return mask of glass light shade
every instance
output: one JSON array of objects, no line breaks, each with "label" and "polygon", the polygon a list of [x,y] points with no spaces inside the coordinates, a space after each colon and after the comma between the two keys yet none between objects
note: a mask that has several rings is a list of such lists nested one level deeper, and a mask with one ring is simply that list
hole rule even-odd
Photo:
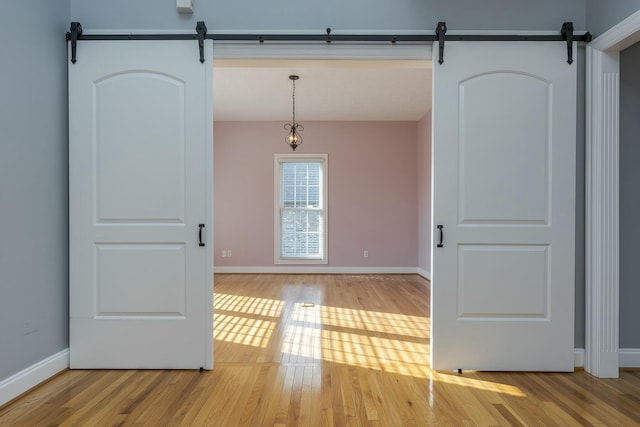
[{"label": "glass light shade", "polygon": [[295,124],[294,125],[286,124],[285,127],[286,129],[290,129],[289,133],[285,136],[285,141],[294,151],[298,146],[302,144],[303,140],[299,132],[305,129],[301,125]]}]

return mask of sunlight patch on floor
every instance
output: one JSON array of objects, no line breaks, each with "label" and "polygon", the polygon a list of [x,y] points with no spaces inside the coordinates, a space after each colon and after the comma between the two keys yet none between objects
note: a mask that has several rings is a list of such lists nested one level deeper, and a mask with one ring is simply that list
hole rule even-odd
[{"label": "sunlight patch on floor", "polygon": [[[527,397],[518,387],[452,374],[432,371],[429,366],[430,344],[429,339],[430,319],[426,317],[348,308],[306,304],[298,301],[293,307],[282,336],[280,351],[282,355],[281,363],[306,363],[329,362],[371,369],[429,380],[431,384],[441,382],[468,388],[520,397]],[[284,310],[284,301],[235,295],[216,294],[214,319],[215,339],[235,344],[264,348],[269,346]]]},{"label": "sunlight patch on floor", "polygon": [[267,348],[277,322],[223,314],[214,314],[214,333],[215,339],[236,344],[246,345],[263,348]]},{"label": "sunlight patch on floor", "polygon": [[248,345],[263,348],[268,346],[277,323],[277,319],[281,316],[284,305],[283,301],[270,299],[224,294],[215,294],[214,327],[214,339],[237,344]]},{"label": "sunlight patch on floor", "polygon": [[514,386],[477,379],[466,377],[464,375],[460,375],[448,373],[442,373],[434,371],[430,371],[431,373],[429,378],[434,381],[447,383],[464,387],[510,395],[517,397],[526,397],[526,394],[522,392],[520,388]]},{"label": "sunlight patch on floor", "polygon": [[[424,337],[425,333],[429,331],[429,319],[426,317],[372,311],[339,307],[321,306],[314,307],[319,310],[323,325],[343,328],[366,329],[367,333],[376,332],[405,335],[403,336]],[[293,320],[299,320],[298,316],[304,311],[296,310],[293,314]]]},{"label": "sunlight patch on floor", "polygon": [[296,304],[291,316],[291,324],[287,327],[281,351],[286,354],[306,358],[381,370],[426,378],[428,373],[429,341],[424,336],[429,327],[428,319],[417,316],[407,316],[398,314],[323,306],[305,307],[301,304]]},{"label": "sunlight patch on floor", "polygon": [[215,311],[231,311],[237,313],[241,313],[272,317],[280,317],[284,304],[284,302],[280,300],[243,296],[239,295],[224,294],[216,293],[214,297]]}]

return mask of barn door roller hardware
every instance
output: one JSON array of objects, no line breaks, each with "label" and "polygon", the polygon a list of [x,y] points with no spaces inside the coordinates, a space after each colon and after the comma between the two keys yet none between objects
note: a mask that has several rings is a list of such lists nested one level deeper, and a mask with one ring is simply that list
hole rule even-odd
[{"label": "barn door roller hardware", "polygon": [[447,29],[445,22],[439,22],[436,28],[436,39],[439,43],[439,55],[438,64],[444,63],[444,47],[445,41],[566,41],[567,45],[567,60],[568,64],[573,64],[573,41],[587,43],[592,40],[592,36],[588,31],[583,35],[578,36],[574,35],[574,27],[572,22],[566,22],[562,25],[560,35],[446,35]]},{"label": "barn door roller hardware", "polygon": [[206,36],[207,30],[207,28],[204,21],[198,21],[196,26],[196,30],[198,38],[199,53],[200,57],[200,62],[203,63],[205,62],[204,55],[204,40]]},{"label": "barn door roller hardware", "polygon": [[554,35],[493,35],[489,34],[475,35],[453,35],[447,34],[446,22],[442,21],[438,23],[434,34],[398,34],[394,35],[380,34],[333,34],[331,28],[326,29],[324,34],[229,34],[219,33],[209,34],[204,21],[197,21],[196,33],[186,34],[94,34],[84,35],[80,22],[72,22],[70,31],[66,33],[66,39],[71,42],[71,62],[75,64],[77,60],[76,53],[77,42],[84,40],[197,40],[200,56],[200,62],[204,63],[204,40],[223,41],[255,41],[261,43],[268,41],[281,42],[287,42],[314,41],[329,44],[336,42],[350,42],[389,43],[393,45],[399,42],[418,43],[429,43],[438,42],[438,63],[443,65],[445,41],[566,41],[568,51],[568,63],[573,64],[573,41],[589,43],[592,39],[591,33],[575,36],[573,22],[565,22],[562,26],[561,33]]},{"label": "barn door roller hardware", "polygon": [[561,31],[562,36],[566,40],[567,44],[568,56],[568,61],[567,59],[568,64],[573,64],[573,48],[574,28],[572,22],[564,22]]},{"label": "barn door roller hardware", "polygon": [[70,30],[67,34],[67,41],[71,41],[71,49],[72,55],[71,61],[74,65],[77,61],[76,57],[77,43],[78,38],[82,35],[82,25],[78,22],[71,22]]},{"label": "barn door roller hardware", "polygon": [[438,62],[441,66],[444,61],[444,54],[445,38],[447,30],[446,22],[438,22],[436,29],[436,36],[438,41],[439,47],[439,56]]},{"label": "barn door roller hardware", "polygon": [[74,65],[77,61],[76,47],[78,41],[87,40],[98,40],[102,41],[107,40],[195,40],[198,42],[199,54],[199,59],[201,63],[205,63],[204,54],[204,39],[213,39],[207,33],[207,28],[204,21],[198,21],[196,27],[196,34],[91,34],[87,35],[83,33],[81,24],[78,22],[71,22],[70,31],[66,33],[66,40],[71,42],[71,61]]}]

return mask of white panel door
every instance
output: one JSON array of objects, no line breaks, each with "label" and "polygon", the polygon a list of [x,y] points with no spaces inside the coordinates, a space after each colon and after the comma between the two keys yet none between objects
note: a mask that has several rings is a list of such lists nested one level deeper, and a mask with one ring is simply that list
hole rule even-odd
[{"label": "white panel door", "polygon": [[78,62],[69,65],[70,181],[70,363],[72,368],[213,368],[212,182],[213,155],[212,76],[212,45],[207,43],[204,64],[200,63],[197,41],[80,41],[78,45]]},{"label": "white panel door", "polygon": [[[574,244],[576,119],[576,63],[568,65],[566,44],[550,42],[452,42],[446,44],[444,65],[434,64],[433,154],[432,349],[432,368],[439,369],[540,371],[572,371],[574,332]],[[443,246],[439,247],[442,232]]]}]

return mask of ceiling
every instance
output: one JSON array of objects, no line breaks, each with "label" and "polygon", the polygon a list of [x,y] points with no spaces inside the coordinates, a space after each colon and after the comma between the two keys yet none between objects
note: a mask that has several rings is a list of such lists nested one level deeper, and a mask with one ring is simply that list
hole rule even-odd
[{"label": "ceiling", "polygon": [[292,109],[292,83],[288,76],[295,73],[301,77],[296,83],[296,118],[298,122],[311,121],[418,121],[431,109],[431,62],[414,60],[389,60],[385,61],[353,60],[218,60],[214,62],[214,120],[227,121],[291,121]]}]

